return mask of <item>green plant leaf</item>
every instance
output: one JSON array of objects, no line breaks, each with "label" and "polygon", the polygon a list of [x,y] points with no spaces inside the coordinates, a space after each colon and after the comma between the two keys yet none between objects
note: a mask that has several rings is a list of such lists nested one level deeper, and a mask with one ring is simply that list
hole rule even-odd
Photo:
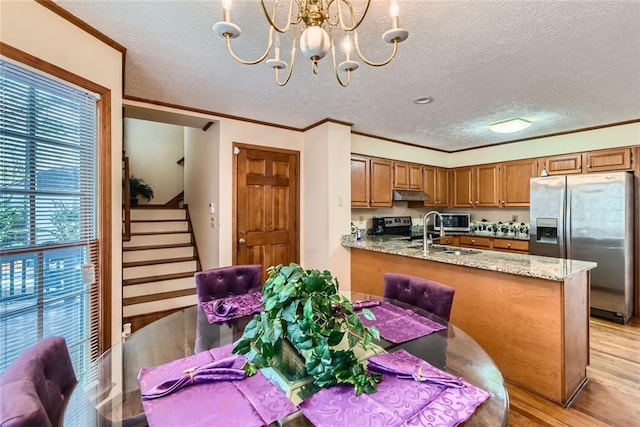
[{"label": "green plant leaf", "polygon": [[283,309],[282,316],[284,321],[290,323],[295,322],[297,317],[297,311],[300,300],[295,300],[290,304]]},{"label": "green plant leaf", "polygon": [[233,348],[232,353],[237,354],[246,354],[251,350],[250,341],[249,339],[242,338],[236,342]]},{"label": "green plant leaf", "polygon": [[328,345],[331,346],[335,346],[339,344],[342,340],[344,336],[345,332],[343,331],[334,330],[329,333],[328,341]]},{"label": "green plant leaf", "polygon": [[366,320],[375,320],[375,316],[368,308],[364,308],[363,310],[362,308],[362,313]]},{"label": "green plant leaf", "polygon": [[380,334],[378,329],[374,326],[370,326],[368,329],[368,331],[374,339],[380,341]]},{"label": "green plant leaf", "polygon": [[258,370],[257,366],[253,363],[247,361],[243,366],[243,368],[245,372],[247,377],[250,377],[256,374]]},{"label": "green plant leaf", "polygon": [[310,320],[313,318],[313,300],[310,298],[308,298],[305,303],[303,309],[303,314],[305,318],[305,319]]}]

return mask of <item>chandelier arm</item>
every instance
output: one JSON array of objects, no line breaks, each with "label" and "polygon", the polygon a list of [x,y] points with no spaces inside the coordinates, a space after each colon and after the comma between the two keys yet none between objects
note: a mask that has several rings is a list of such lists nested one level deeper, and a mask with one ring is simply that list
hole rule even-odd
[{"label": "chandelier arm", "polygon": [[279,69],[275,68],[275,79],[277,84],[282,87],[286,85],[289,81],[292,75],[295,65],[295,57],[296,49],[295,45],[297,36],[297,26],[294,27],[292,34],[291,62],[287,75],[286,79],[282,82],[280,81],[279,76]]},{"label": "chandelier arm", "polygon": [[348,6],[351,17],[351,23],[355,22],[355,14],[351,2],[347,0],[330,0],[327,6],[327,12],[334,1],[335,1],[337,5],[338,17],[338,23],[344,31],[348,32],[356,30],[360,26],[367,14],[372,0],[367,0],[367,2],[364,10],[358,21],[350,27],[347,27],[344,23],[343,17],[342,16],[341,5],[343,2]]},{"label": "chandelier arm", "polygon": [[289,0],[289,10],[288,15],[286,27],[282,28],[278,27],[275,22],[275,16],[277,8],[278,0],[274,3],[273,12],[273,19],[269,14],[266,7],[264,0],[261,0],[261,3],[264,14],[270,25],[274,29],[280,33],[285,33],[289,30],[291,23],[291,12],[292,14],[294,0]]},{"label": "chandelier arm", "polygon": [[[336,60],[335,48],[335,44],[333,43],[332,42],[331,47],[332,59],[335,76],[338,82],[341,86],[345,88],[349,85],[350,81],[350,72],[351,71],[347,70],[347,80],[345,84],[340,77],[338,68]],[[333,36],[331,33],[331,37]]]},{"label": "chandelier arm", "polygon": [[269,34],[268,43],[266,49],[262,55],[258,58],[254,60],[245,60],[237,56],[233,50],[230,41],[232,36],[228,35],[225,36],[228,50],[230,54],[234,59],[242,64],[247,65],[254,65],[259,63],[263,61],[267,56],[271,50],[272,42],[273,29],[270,29]]},{"label": "chandelier arm", "polygon": [[393,50],[390,56],[385,60],[381,62],[376,62],[368,60],[363,54],[360,49],[358,39],[358,35],[357,31],[353,31],[354,35],[354,43],[355,49],[359,57],[367,64],[371,66],[378,67],[386,65],[391,62],[396,55],[398,50],[398,41],[393,39]]}]

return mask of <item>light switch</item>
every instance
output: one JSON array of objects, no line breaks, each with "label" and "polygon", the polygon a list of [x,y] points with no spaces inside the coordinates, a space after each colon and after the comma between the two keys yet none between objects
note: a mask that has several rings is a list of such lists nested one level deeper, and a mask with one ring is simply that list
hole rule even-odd
[{"label": "light switch", "polygon": [[338,207],[342,207],[343,205],[343,199],[342,197],[338,197]]}]

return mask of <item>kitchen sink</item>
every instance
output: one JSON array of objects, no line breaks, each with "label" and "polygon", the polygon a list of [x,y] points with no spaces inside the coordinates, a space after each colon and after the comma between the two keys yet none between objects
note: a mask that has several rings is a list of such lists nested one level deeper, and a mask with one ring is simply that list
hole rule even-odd
[{"label": "kitchen sink", "polygon": [[[480,251],[471,249],[457,248],[459,247],[441,246],[433,245],[428,248],[428,253],[443,253],[457,255],[457,256],[462,255],[472,255],[480,253]],[[423,244],[413,244],[408,246],[409,249],[423,249]]]}]

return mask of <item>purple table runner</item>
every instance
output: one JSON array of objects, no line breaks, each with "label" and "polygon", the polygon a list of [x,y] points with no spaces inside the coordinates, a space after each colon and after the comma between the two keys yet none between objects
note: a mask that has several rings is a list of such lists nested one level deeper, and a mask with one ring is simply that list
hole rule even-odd
[{"label": "purple table runner", "polygon": [[[489,393],[463,380],[463,387],[449,387],[445,385],[416,381],[409,379],[398,379],[395,375],[383,373],[376,393],[370,395],[364,394],[355,397],[353,386],[341,385],[322,390],[302,402],[299,407],[308,419],[317,427],[368,426],[456,426],[465,421],[472,415],[476,408],[490,397]],[[401,349],[387,356],[395,357],[404,362],[415,363],[416,369],[421,366],[423,376],[433,375],[440,377],[454,377]]]},{"label": "purple table runner", "polygon": [[[145,414],[150,427],[203,426],[230,426],[247,427],[267,425],[278,420],[295,411],[297,407],[274,385],[259,371],[256,375],[243,380],[227,381],[215,381],[192,385],[160,398],[142,401]],[[157,385],[180,374],[183,370],[199,366],[231,356],[231,344],[180,359],[152,368],[142,368],[138,377],[141,391],[144,395]]]},{"label": "purple table runner", "polygon": [[[259,291],[250,293],[230,296],[226,298],[209,301],[200,303],[203,309],[209,323],[213,323],[222,322],[237,318],[246,316],[264,310],[262,303],[262,295]],[[221,313],[228,313],[226,316]]]},{"label": "purple table runner", "polygon": [[410,310],[399,307],[385,301],[381,301],[379,305],[368,308],[375,316],[376,320],[369,320],[365,318],[361,312],[357,314],[365,326],[374,326],[379,330],[381,337],[390,342],[398,344],[418,338],[440,330],[446,329],[446,327],[434,321],[419,315]]}]

